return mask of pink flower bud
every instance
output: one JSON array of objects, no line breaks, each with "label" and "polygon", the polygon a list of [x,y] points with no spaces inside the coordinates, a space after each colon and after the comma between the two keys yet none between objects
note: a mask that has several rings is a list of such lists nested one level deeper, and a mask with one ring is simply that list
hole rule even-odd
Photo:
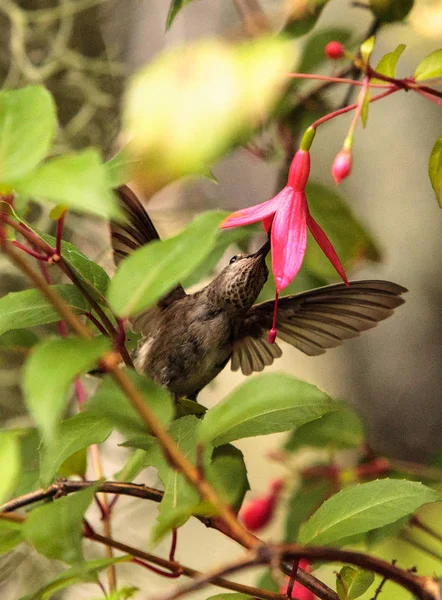
[{"label": "pink flower bud", "polygon": [[342,59],[345,55],[345,50],[343,46],[340,42],[334,41],[330,41],[325,47],[324,51],[326,56],[330,59],[335,60]]},{"label": "pink flower bud", "polygon": [[350,174],[352,165],[352,159],[351,154],[349,149],[343,148],[336,156],[333,163],[332,168],[332,175],[337,185]]},{"label": "pink flower bud", "polygon": [[254,500],[247,504],[241,512],[241,518],[245,527],[251,531],[256,531],[262,529],[271,519],[273,515],[275,502],[272,496],[265,496]]},{"label": "pink flower bud", "polygon": [[268,524],[273,516],[275,508],[279,498],[280,493],[284,485],[284,481],[281,479],[272,481],[271,486],[271,492],[248,503],[241,511],[241,518],[246,528],[253,532],[261,529]]}]

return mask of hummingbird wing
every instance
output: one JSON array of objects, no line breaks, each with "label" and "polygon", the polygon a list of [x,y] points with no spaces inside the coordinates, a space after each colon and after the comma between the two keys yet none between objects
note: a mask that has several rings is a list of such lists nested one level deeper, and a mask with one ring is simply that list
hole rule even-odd
[{"label": "hummingbird wing", "polygon": [[[122,224],[111,222],[110,227],[113,255],[116,266],[133,251],[155,240],[160,240],[159,234],[143,206],[132,190],[124,184],[115,190],[119,198],[121,206],[127,218],[127,222]],[[163,296],[155,306],[141,313],[131,320],[134,331],[147,335],[161,315],[162,311],[173,303],[186,295],[182,285],[176,285],[167,295]]]},{"label": "hummingbird wing", "polygon": [[[294,295],[285,296],[279,299],[277,322],[277,334],[280,339],[290,344],[310,356],[322,355],[327,349],[340,345],[344,340],[356,337],[361,332],[372,328],[392,314],[394,309],[405,302],[401,295],[408,290],[398,285],[387,281],[368,280],[352,282],[349,288],[342,283],[331,285]],[[237,333],[235,340],[231,366],[233,371],[240,368],[246,376],[253,371],[260,371],[282,353],[280,349],[272,351],[273,346],[267,342],[268,332],[272,325],[274,302],[268,301],[253,306],[248,312]]]}]

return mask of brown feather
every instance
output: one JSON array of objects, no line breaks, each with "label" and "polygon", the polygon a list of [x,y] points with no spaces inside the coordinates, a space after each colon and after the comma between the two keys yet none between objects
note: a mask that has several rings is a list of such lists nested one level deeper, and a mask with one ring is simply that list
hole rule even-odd
[{"label": "brown feather", "polygon": [[[322,355],[327,349],[340,345],[344,340],[356,337],[363,331],[375,327],[379,321],[384,320],[392,314],[394,309],[401,305],[404,301],[401,295],[408,290],[390,281],[353,281],[349,288],[343,284],[332,285],[295,295],[282,297],[279,302],[277,322],[278,337],[310,356]],[[251,366],[254,370],[261,370],[261,365],[270,364],[281,352],[278,346],[267,344],[267,334],[272,325],[274,302],[270,301],[255,305],[249,310],[240,326],[235,340],[232,358],[232,370],[241,368],[244,374],[249,374]],[[259,359],[255,356],[254,362],[247,359],[252,347],[255,354],[259,352]],[[270,348],[278,348],[277,352],[271,355],[271,362],[267,363]]]},{"label": "brown feather", "polygon": [[[120,262],[135,250],[153,241],[160,239],[158,232],[143,206],[131,189],[124,185],[115,190],[119,198],[121,206],[127,219],[126,223],[110,223],[111,242],[113,250],[114,262],[118,266]],[[177,285],[165,296],[160,299],[155,307],[149,309],[138,315],[132,320],[133,330],[146,335],[154,328],[164,309],[177,300],[185,296],[185,292],[181,285]]]}]

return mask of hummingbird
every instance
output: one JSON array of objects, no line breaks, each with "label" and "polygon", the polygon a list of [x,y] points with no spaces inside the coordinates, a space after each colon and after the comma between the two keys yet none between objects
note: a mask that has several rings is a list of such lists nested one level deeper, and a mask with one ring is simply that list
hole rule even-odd
[{"label": "hummingbird", "polygon": [[[230,360],[233,372],[240,369],[245,376],[261,371],[283,353],[278,343],[269,343],[267,333],[272,326],[273,301],[255,303],[268,277],[266,257],[271,248],[268,240],[257,252],[250,254],[241,253],[232,257],[227,265],[207,286],[192,294],[187,294],[181,285],[176,286],[153,306],[131,320],[132,330],[142,336],[132,355],[135,368],[169,390],[175,397],[196,400],[198,393],[220,373]],[[340,283],[280,298],[276,325],[279,338],[310,356],[319,355],[366,330],[373,328],[380,321],[390,316],[405,300],[400,296],[407,291],[404,287],[388,281],[374,280],[352,281],[349,287]],[[134,250],[159,238],[158,232],[140,201],[128,186],[124,185],[116,190],[128,222],[121,224],[111,223],[110,230],[114,261],[117,265]]]}]

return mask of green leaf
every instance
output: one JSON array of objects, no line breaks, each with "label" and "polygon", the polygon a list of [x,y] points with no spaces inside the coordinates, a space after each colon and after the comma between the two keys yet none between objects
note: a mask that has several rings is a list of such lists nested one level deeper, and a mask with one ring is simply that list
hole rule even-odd
[{"label": "green leaf", "polygon": [[300,487],[295,489],[288,503],[288,508],[285,525],[285,541],[289,543],[297,543],[299,532],[301,526],[308,518],[330,494],[332,489],[332,484],[329,480],[313,481],[303,481]]},{"label": "green leaf", "polygon": [[17,90],[4,90],[0,92],[0,182],[3,184],[15,181],[27,174],[43,160],[49,151],[55,134],[56,122],[55,104],[51,95],[43,86],[30,86]]},{"label": "green leaf", "polygon": [[[14,348],[31,349],[39,340],[38,336],[31,331],[23,329],[16,329],[4,333],[0,335],[0,349],[9,349],[14,350]],[[0,300],[0,306],[1,304],[1,298]]]},{"label": "green leaf", "polygon": [[49,558],[60,560],[70,564],[83,562],[82,545],[82,535],[83,517],[93,498],[96,489],[92,487],[58,499],[52,503],[43,505],[33,510],[29,515],[24,525],[23,532],[24,538],[39,552]]},{"label": "green leaf", "polygon": [[206,477],[208,481],[225,501],[237,510],[241,507],[245,494],[250,488],[247,476],[247,471],[242,451],[229,444],[215,448],[212,456],[212,460],[206,471]]},{"label": "green leaf", "polygon": [[303,49],[300,61],[295,70],[300,73],[313,73],[322,63],[330,60],[325,54],[324,49],[327,43],[331,40],[339,42],[344,46],[351,40],[351,31],[348,29],[333,27],[329,27],[312,33],[307,39]]},{"label": "green leaf", "polygon": [[388,23],[402,20],[407,16],[414,4],[414,0],[369,0],[369,5],[376,18],[383,23]]},{"label": "green leaf", "polygon": [[89,561],[83,563],[79,566],[75,566],[68,569],[63,572],[51,582],[47,584],[36,592],[21,599],[22,600],[49,600],[59,591],[75,584],[87,582],[96,582],[98,573],[104,570],[110,565],[131,561],[131,557],[127,556],[116,557]]},{"label": "green leaf", "polygon": [[[396,78],[396,67],[398,60],[407,46],[404,44],[399,44],[394,51],[386,54],[381,58],[378,64],[375,69],[376,72],[385,75],[389,77]],[[385,83],[384,81],[376,78],[372,78],[370,83]]]},{"label": "green leaf", "polygon": [[[143,440],[143,447],[146,451],[145,460],[145,466],[152,466],[156,468],[164,487],[164,495],[159,507],[159,514],[157,518],[157,524],[152,533],[152,542],[158,542],[170,530],[181,526],[187,521],[189,517],[197,511],[200,505],[200,495],[187,481],[185,477],[170,465],[162,449],[155,438],[146,436]],[[177,444],[184,456],[194,464],[196,463],[196,431],[199,421],[195,416],[187,416],[171,423],[170,434]],[[207,452],[203,461],[206,467],[208,457]]]},{"label": "green leaf", "polygon": [[373,583],[374,581],[374,573],[358,568],[348,566],[344,566],[337,575],[336,582],[337,592],[340,600],[354,600],[364,594]]},{"label": "green leaf", "polygon": [[202,213],[181,234],[163,241],[155,241],[134,251],[131,255],[122,262],[110,284],[108,294],[108,299],[115,312],[121,316],[131,316],[138,313],[153,304],[181,280],[189,276],[208,255],[216,243],[219,224],[225,216],[224,211]]},{"label": "green leaf", "polygon": [[104,163],[106,169],[109,185],[113,188],[117,188],[129,181],[130,177],[130,169],[138,163],[132,159],[129,149],[130,144],[126,144],[108,161]]},{"label": "green leaf", "polygon": [[63,462],[58,468],[57,473],[62,478],[67,478],[73,475],[77,475],[81,477],[85,477],[87,468],[87,452],[88,448],[84,448],[71,455],[66,459]]},{"label": "green leaf", "polygon": [[368,548],[375,548],[384,541],[388,538],[397,536],[402,529],[408,525],[409,519],[408,515],[400,519],[399,519],[393,523],[384,526],[370,531],[366,534],[365,538],[365,542]]},{"label": "green leaf", "polygon": [[403,480],[383,479],[357,485],[343,490],[328,499],[321,506],[301,529],[299,543],[304,544],[327,544],[344,538],[375,529],[394,522],[403,517],[414,512],[418,508],[424,504],[441,500],[441,496],[435,491],[419,483]]},{"label": "green leaf", "polygon": [[[108,420],[112,425],[127,435],[144,435],[148,437],[146,425],[140,416],[132,406],[125,394],[108,374],[103,380],[94,396],[85,404],[85,409]],[[141,394],[146,403],[163,425],[167,425],[173,417],[173,404],[170,395],[164,388],[153,382],[146,377],[135,372],[127,371],[127,375]]]},{"label": "green leaf", "polygon": [[15,433],[11,431],[3,430],[5,431],[0,432],[0,463],[1,467],[0,490],[0,505],[7,499],[14,488],[15,485],[20,472],[20,461],[19,442]]},{"label": "green leaf", "polygon": [[[190,173],[199,174],[229,150],[247,140],[273,109],[282,91],[281,75],[289,69],[292,62],[292,48],[285,38],[274,36],[262,37],[238,44],[212,39],[193,41],[165,51],[133,77],[127,91],[123,116],[125,135],[132,141],[128,147],[132,164],[130,175],[150,190],[162,187],[166,183]],[[222,90],[222,94],[213,94],[214,89]]]},{"label": "green leaf", "polygon": [[199,441],[204,444],[209,443],[218,446],[242,438],[269,434],[288,430],[318,418],[337,408],[336,404],[323,392],[314,386],[288,375],[280,374],[264,374],[254,376],[238,387],[226,398],[207,412],[200,425],[199,434]]},{"label": "green leaf", "polygon": [[145,469],[145,451],[140,449],[136,449],[135,451],[132,451],[126,463],[121,470],[114,474],[114,478],[118,481],[128,482],[133,480],[141,471]]},{"label": "green leaf", "polygon": [[[88,287],[89,291],[97,291],[103,295],[106,293],[110,279],[105,270],[99,265],[85,255],[77,248],[72,244],[68,242],[62,241],[61,247],[62,255],[65,260],[73,269],[78,274],[79,278],[90,285]],[[39,233],[45,242],[55,248],[55,238],[45,233]]]},{"label": "green leaf", "polygon": [[289,12],[287,20],[281,33],[296,38],[308,33],[315,25],[323,9],[328,2],[328,0],[307,0],[301,4],[295,3],[294,2],[292,10]]},{"label": "green leaf", "polygon": [[420,62],[416,69],[414,73],[414,77],[416,81],[428,79],[442,76],[442,49],[438,49],[429,55]]},{"label": "green leaf", "polygon": [[187,278],[180,281],[184,288],[189,287],[199,282],[205,276],[213,272],[228,247],[233,244],[237,244],[241,241],[249,239],[257,230],[256,226],[234,228],[227,230],[219,231],[213,248],[206,257]]},{"label": "green leaf", "polygon": [[[134,597],[134,596],[139,590],[139,588],[133,586],[121,588],[117,590],[113,590],[110,594],[106,595],[106,600],[127,600]],[[101,596],[99,600],[103,600]]]},{"label": "green leaf", "polygon": [[372,36],[366,40],[361,44],[360,48],[360,52],[362,60],[364,64],[368,64],[369,60],[374,48],[375,40],[375,36]]},{"label": "green leaf", "polygon": [[[38,289],[30,289],[18,292],[13,292],[0,299],[0,335],[8,331],[15,329],[21,329],[54,322],[60,320],[60,315]],[[76,314],[81,314],[89,310],[89,305],[80,292],[73,284],[58,284],[49,287],[60,295],[65,302]]]},{"label": "green leaf", "polygon": [[182,8],[192,0],[171,0],[166,22],[166,31],[169,30],[175,18]]},{"label": "green leaf", "polygon": [[100,357],[111,347],[108,338],[100,337],[89,340],[71,337],[73,338],[51,339],[45,340],[36,346],[25,365],[23,379],[23,390],[26,404],[39,429],[45,443],[49,444],[54,440],[59,420],[65,408],[70,385],[74,377],[92,368]]},{"label": "green leaf", "polygon": [[21,466],[21,472],[11,496],[16,497],[23,495],[40,487],[39,478],[39,457],[38,450],[40,443],[40,438],[37,429],[33,428],[15,430],[20,447]]},{"label": "green leaf", "polygon": [[0,556],[10,551],[16,546],[23,541],[23,524],[5,519],[0,519]]},{"label": "green leaf", "polygon": [[370,91],[368,88],[364,96],[362,105],[361,110],[361,118],[364,129],[367,125],[369,112],[370,95]]},{"label": "green leaf", "polygon": [[[370,234],[361,224],[342,197],[331,188],[316,183],[312,183],[307,185],[307,192],[310,211],[314,219],[318,221],[319,225],[323,226],[335,249],[345,269],[349,269],[361,264],[368,260],[378,262],[381,258],[380,250]],[[336,281],[336,272],[327,259],[310,233],[304,262],[305,268],[314,276],[330,281]]]},{"label": "green leaf", "polygon": [[73,209],[105,218],[121,218],[121,213],[115,196],[111,190],[106,170],[97,151],[93,149],[88,149],[77,153],[53,158],[16,183],[15,187],[18,192],[44,202],[63,203]]},{"label": "green leaf", "polygon": [[442,182],[442,136],[439,137],[434,145],[431,152],[429,160],[429,174],[430,180],[438,202],[440,207],[442,208],[442,200],[441,196]]},{"label": "green leaf", "polygon": [[82,412],[69,419],[62,421],[53,440],[47,445],[43,446],[40,450],[41,486],[46,488],[51,482],[58,470],[65,460],[75,453],[93,444],[99,444],[105,441],[112,431],[113,427],[106,418],[87,412]]},{"label": "green leaf", "polygon": [[346,407],[342,407],[335,411],[327,414],[321,418],[306,424],[296,429],[290,436],[284,446],[284,450],[295,451],[306,446],[321,448],[348,449],[359,447],[364,439],[364,429],[362,421],[354,411]]}]

